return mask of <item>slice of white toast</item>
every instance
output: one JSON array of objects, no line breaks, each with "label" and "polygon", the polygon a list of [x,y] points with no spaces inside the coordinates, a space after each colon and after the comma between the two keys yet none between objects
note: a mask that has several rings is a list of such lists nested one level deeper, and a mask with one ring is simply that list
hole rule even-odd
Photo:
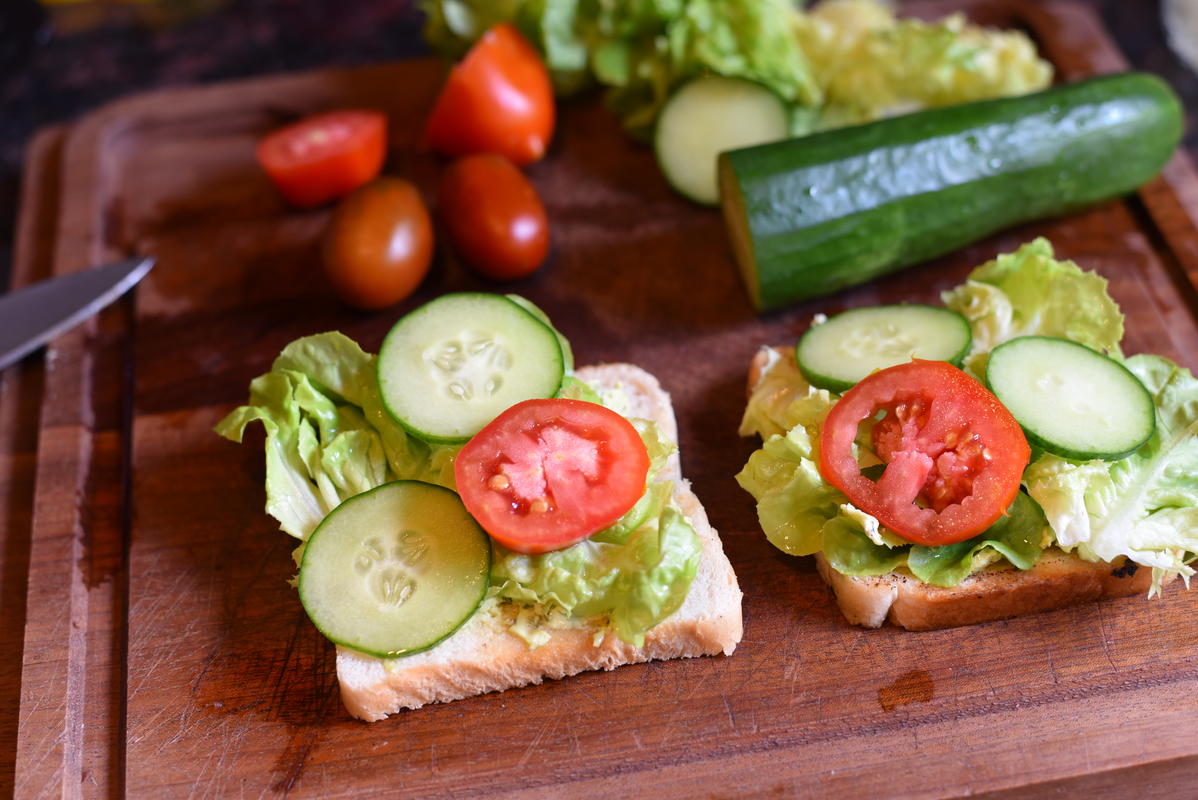
[{"label": "slice of white toast", "polygon": [[[518,609],[507,603],[490,613],[478,613],[449,638],[429,650],[394,661],[389,670],[381,660],[339,646],[337,650],[337,671],[344,703],[352,715],[373,722],[401,710],[542,682],[546,678],[557,679],[587,670],[604,669],[653,660],[732,653],[742,636],[741,592],[731,566],[699,500],[682,477],[679,455],[674,453],[659,478],[674,481],[674,499],[702,540],[702,554],[696,575],[682,607],[648,632],[643,647],[633,647],[610,632],[596,645],[596,628],[586,625],[546,629],[550,640],[534,649],[508,630]],[[576,376],[599,391],[620,387],[630,400],[629,416],[652,419],[671,441],[677,441],[677,429],[670,398],[651,374],[628,364],[608,364],[578,369]]]},{"label": "slice of white toast", "polygon": [[[1096,600],[1148,592],[1152,570],[1121,559],[1114,563],[1088,562],[1054,547],[1047,549],[1032,569],[1020,570],[1009,565],[995,565],[974,573],[952,588],[928,585],[902,569],[880,576],[848,576],[836,571],[820,552],[815,557],[819,573],[833,591],[843,616],[852,624],[876,628],[888,621],[907,630],[930,630],[961,626],[1045,611]],[[769,357],[765,347],[754,356],[749,368],[748,387],[750,393],[761,377]],[[774,350],[784,358],[794,358],[794,349],[778,347]]]}]

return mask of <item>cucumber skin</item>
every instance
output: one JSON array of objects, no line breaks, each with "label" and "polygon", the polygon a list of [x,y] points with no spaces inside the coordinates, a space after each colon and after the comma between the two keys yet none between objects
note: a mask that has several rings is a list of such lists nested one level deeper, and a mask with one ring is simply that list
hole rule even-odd
[{"label": "cucumber skin", "polygon": [[759,312],[833,292],[937,256],[1020,222],[1061,214],[1132,191],[1153,177],[1170,157],[1182,134],[1182,111],[1177,97],[1163,80],[1145,73],[1127,73],[1091,79],[1024,96],[948,107],[720,154],[721,194],[727,220],[744,224],[754,265],[740,265]]}]

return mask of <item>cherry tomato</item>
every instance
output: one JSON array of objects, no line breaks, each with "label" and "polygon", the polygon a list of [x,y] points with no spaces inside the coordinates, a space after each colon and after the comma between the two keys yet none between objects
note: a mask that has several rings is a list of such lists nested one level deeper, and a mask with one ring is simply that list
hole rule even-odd
[{"label": "cherry tomato", "polygon": [[551,79],[538,53],[512,25],[504,23],[491,28],[474,45],[463,60],[452,69],[435,105],[426,127],[425,138],[429,146],[446,155],[457,156],[478,153],[498,153],[521,165],[532,163],[543,156],[552,137],[555,121],[554,99]]},{"label": "cherry tomato", "polygon": [[527,400],[509,408],[474,436],[462,449],[455,460],[456,487],[468,511],[497,542],[523,554],[546,552],[567,547],[614,523],[637,502],[644,492],[649,460],[643,441],[627,419],[601,405],[570,399]]},{"label": "cherry tomato", "polygon": [[323,242],[325,270],[337,293],[348,304],[365,309],[378,309],[395,303],[413,293],[428,272],[433,254],[433,229],[427,209],[416,187],[407,181],[394,178],[380,178],[357,189],[339,204],[332,217]]},{"label": "cherry tomato", "polygon": [[478,272],[488,277],[504,280],[526,276],[537,269],[545,260],[549,246],[549,230],[546,212],[535,190],[525,177],[510,161],[496,155],[477,155],[458,160],[444,172],[440,186],[440,216],[453,248]]},{"label": "cherry tomato", "polygon": [[[875,372],[848,390],[832,408],[821,431],[819,464],[822,477],[846,494],[852,503],[901,537],[920,545],[944,545],[969,539],[994,524],[1014,500],[1031,451],[1019,425],[1005,407],[978,382],[949,363],[917,360]],[[861,422],[884,411],[886,415],[872,426],[874,450],[887,467],[876,482],[863,475],[852,447]]]},{"label": "cherry tomato", "polygon": [[374,178],[380,171],[386,152],[386,117],[381,113],[373,111],[345,110],[315,115],[275,131],[263,138],[257,146],[257,160],[286,200],[297,207],[308,208],[321,205],[346,194]]}]

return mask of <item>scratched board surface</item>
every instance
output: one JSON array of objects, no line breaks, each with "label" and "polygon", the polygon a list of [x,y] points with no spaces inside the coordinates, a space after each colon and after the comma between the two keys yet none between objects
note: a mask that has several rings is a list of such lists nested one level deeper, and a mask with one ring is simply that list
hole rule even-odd
[{"label": "scratched board surface", "polygon": [[[648,149],[629,140],[594,97],[565,103],[553,150],[529,171],[555,226],[552,259],[539,275],[511,287],[543,306],[574,345],[578,364],[631,361],[657,374],[675,401],[684,469],[724,541],[745,595],[745,637],[734,656],[637,665],[407,712],[370,726],[350,718],[339,702],[332,646],[312,628],[290,586],[293,541],[264,512],[261,433],[239,448],[211,432],[288,341],[313,332],[341,329],[373,352],[399,314],[445,291],[500,288],[472,277],[444,252],[420,294],[386,313],[360,314],[337,305],[320,275],[318,245],[327,213],[287,211],[253,165],[253,142],[282,119],[334,106],[377,106],[394,119],[388,169],[434,191],[439,165],[417,148],[418,123],[430,108],[443,68],[424,61],[301,75],[147,96],[115,104],[76,127],[64,157],[89,184],[66,195],[66,234],[95,258],[135,251],[157,255],[160,264],[139,288],[128,328],[127,414],[122,432],[129,460],[127,564],[95,579],[124,581],[127,593],[115,646],[124,671],[115,681],[109,661],[82,670],[120,698],[58,753],[65,771],[102,764],[119,776],[107,785],[134,797],[290,794],[313,796],[617,795],[767,792],[788,787],[819,794],[888,792],[938,794],[1003,789],[1194,755],[1198,748],[1192,705],[1198,674],[1191,626],[1198,597],[1175,590],[1151,604],[1138,597],[962,629],[918,634],[847,627],[810,561],[781,555],[759,534],[751,501],[732,480],[755,445],[737,437],[747,363],[759,345],[793,340],[814,312],[898,300],[933,302],[977,264],[1036,235],[1050,236],[1060,253],[1104,274],[1128,315],[1127,350],[1158,352],[1198,368],[1198,326],[1179,248],[1194,231],[1188,216],[1158,213],[1174,195],[1165,181],[1154,187],[1156,205],[1134,199],[1002,234],[919,268],[763,319],[754,315],[738,283],[718,214],[678,200],[661,179]],[[1093,19],[1073,6],[980,3],[967,5],[982,21],[1027,25],[1066,77],[1119,66]],[[17,771],[40,769],[39,742],[24,729]]]}]

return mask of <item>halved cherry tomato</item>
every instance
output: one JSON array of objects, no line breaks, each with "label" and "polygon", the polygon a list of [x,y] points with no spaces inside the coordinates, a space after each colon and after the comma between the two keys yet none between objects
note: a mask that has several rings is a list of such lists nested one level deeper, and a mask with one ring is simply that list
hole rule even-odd
[{"label": "halved cherry tomato", "polygon": [[318,206],[344,195],[373,179],[379,172],[384,161],[386,148],[386,118],[380,111],[344,110],[314,115],[275,131],[263,138],[257,146],[257,157],[264,170],[288,202],[303,209]]},{"label": "halved cherry tomato", "polygon": [[[1002,515],[1014,499],[1031,452],[1020,426],[997,398],[967,374],[945,362],[916,360],[875,372],[847,391],[831,410],[821,431],[819,461],[822,477],[846,494],[854,505],[878,519],[881,524],[909,542],[931,546],[961,542],[985,530]],[[887,467],[876,482],[863,475],[853,448],[859,424],[882,411],[886,414],[872,429],[874,450]]]},{"label": "halved cherry tomato", "polygon": [[445,171],[440,184],[440,217],[453,247],[471,267],[483,275],[500,280],[516,279],[532,273],[545,261],[549,246],[549,225],[545,210],[534,188],[520,171],[507,159],[494,155],[476,155],[458,160]]},{"label": "halved cherry tomato", "polygon": [[552,137],[555,121],[554,99],[551,79],[540,56],[512,25],[504,23],[490,28],[474,45],[463,60],[452,69],[434,107],[425,132],[426,141],[430,147],[446,155],[456,156],[480,153],[497,153],[520,165],[531,163],[543,156]]},{"label": "halved cherry tomato", "polygon": [[323,240],[323,250],[325,271],[338,295],[348,304],[363,309],[376,309],[391,305],[409,296],[428,273],[433,253],[433,231],[429,214],[417,188],[409,182],[398,178],[383,177],[362,186],[343,199],[334,211]]},{"label": "halved cherry tomato", "polygon": [[646,447],[633,426],[620,415],[598,404],[568,399],[527,400],[508,409],[480,431],[460,451],[454,464],[457,489],[468,511],[495,540],[509,549],[525,553],[542,553],[567,547],[614,523],[636,503],[644,492],[649,463]]}]

